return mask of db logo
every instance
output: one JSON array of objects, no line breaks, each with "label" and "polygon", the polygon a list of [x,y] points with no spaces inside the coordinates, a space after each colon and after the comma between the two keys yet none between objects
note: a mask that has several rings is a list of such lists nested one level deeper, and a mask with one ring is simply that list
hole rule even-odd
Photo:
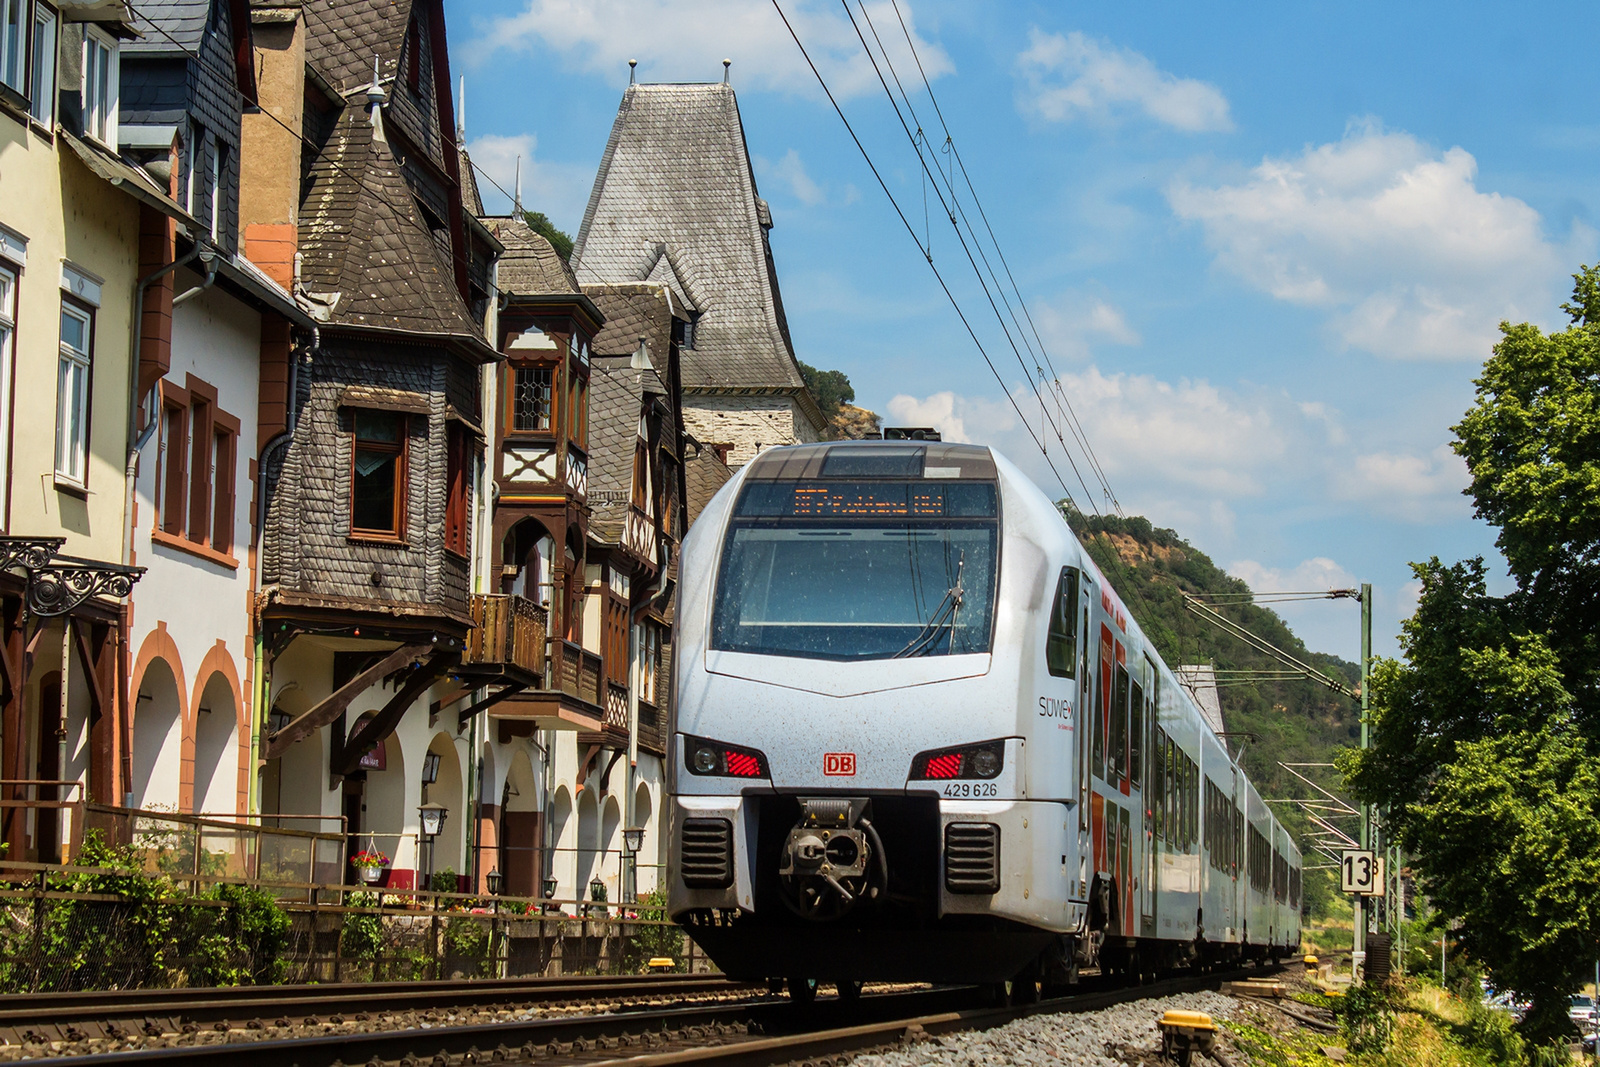
[{"label": "db logo", "polygon": [[824,774],[830,776],[854,776],[856,772],[856,755],[852,753],[825,753],[824,758]]}]

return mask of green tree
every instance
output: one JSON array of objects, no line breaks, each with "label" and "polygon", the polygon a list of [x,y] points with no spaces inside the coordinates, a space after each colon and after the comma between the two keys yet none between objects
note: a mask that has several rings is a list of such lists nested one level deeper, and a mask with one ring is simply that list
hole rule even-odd
[{"label": "green tree", "polygon": [[855,393],[849,379],[843,372],[835,370],[819,370],[803,362],[797,361],[806,387],[810,390],[824,416],[831,421],[839,414],[841,405],[854,402]]},{"label": "green tree", "polygon": [[563,261],[568,261],[574,246],[573,238],[555,226],[543,212],[524,210],[523,217],[529,227],[537,233],[546,238]]},{"label": "green tree", "polygon": [[1600,924],[1600,774],[1595,771],[1597,710],[1596,624],[1600,622],[1600,272],[1585,266],[1576,277],[1568,328],[1548,335],[1531,325],[1502,324],[1502,337],[1477,380],[1475,403],[1456,428],[1455,450],[1467,461],[1476,513],[1499,529],[1498,543],[1518,587],[1507,597],[1488,596],[1482,558],[1446,566],[1436,559],[1413,567],[1423,587],[1417,610],[1401,633],[1402,660],[1376,664],[1372,692],[1372,746],[1338,757],[1352,792],[1383,809],[1385,824],[1412,856],[1425,893],[1456,923],[1459,939],[1500,985],[1532,997],[1533,1008],[1521,1025],[1523,1034],[1541,1048],[1570,1032],[1565,1000],[1592,961]]}]

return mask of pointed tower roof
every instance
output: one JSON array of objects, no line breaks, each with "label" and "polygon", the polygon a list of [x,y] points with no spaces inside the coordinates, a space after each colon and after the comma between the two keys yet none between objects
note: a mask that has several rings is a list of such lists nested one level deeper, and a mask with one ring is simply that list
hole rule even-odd
[{"label": "pointed tower roof", "polygon": [[313,164],[301,210],[300,231],[304,289],[321,308],[320,319],[329,325],[429,335],[467,346],[477,358],[494,358],[456,288],[453,266],[424,222],[388,144],[376,132],[364,107],[352,104],[344,109],[331,136]]},{"label": "pointed tower roof", "polygon": [[700,313],[694,348],[681,352],[683,384],[689,391],[745,390],[800,391],[805,388],[793,352],[768,238],[770,214],[756,187],[735,95],[728,84],[637,85],[625,91],[575,245],[571,261],[580,282],[621,284],[647,281],[670,288]]}]

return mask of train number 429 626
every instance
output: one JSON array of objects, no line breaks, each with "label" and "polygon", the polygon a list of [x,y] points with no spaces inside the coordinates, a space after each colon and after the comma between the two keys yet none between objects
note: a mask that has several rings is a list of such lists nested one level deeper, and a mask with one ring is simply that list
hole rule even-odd
[{"label": "train number 429 626", "polygon": [[994,797],[998,795],[998,787],[996,783],[990,782],[950,782],[945,785],[943,795],[947,797],[971,798]]}]

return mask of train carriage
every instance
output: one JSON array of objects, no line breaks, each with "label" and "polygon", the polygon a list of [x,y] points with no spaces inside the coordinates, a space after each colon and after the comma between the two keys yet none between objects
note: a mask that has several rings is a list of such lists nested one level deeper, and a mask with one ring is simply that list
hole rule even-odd
[{"label": "train carriage", "polygon": [[983,446],[890,440],[772,448],[741,469],[706,508],[684,542],[674,649],[669,910],[726,973],[745,978],[1069,982],[1082,965],[1135,974],[1204,961],[1281,954],[1298,945],[1299,853],[1048,498],[1002,456]]}]

